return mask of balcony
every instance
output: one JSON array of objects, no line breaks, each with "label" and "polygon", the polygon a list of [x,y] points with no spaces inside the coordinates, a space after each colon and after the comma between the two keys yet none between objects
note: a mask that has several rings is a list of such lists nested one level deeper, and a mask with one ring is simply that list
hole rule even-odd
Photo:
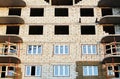
[{"label": "balcony", "polygon": [[109,15],[102,17],[98,23],[101,24],[120,24],[120,15]]},{"label": "balcony", "polygon": [[0,0],[0,7],[25,7],[26,5],[26,3],[22,0]]},{"label": "balcony", "polygon": [[100,0],[98,3],[98,7],[120,7],[120,0]]},{"label": "balcony", "polygon": [[1,15],[0,20],[0,25],[15,24],[24,24],[24,21],[21,17],[17,16],[6,16],[2,17]]}]

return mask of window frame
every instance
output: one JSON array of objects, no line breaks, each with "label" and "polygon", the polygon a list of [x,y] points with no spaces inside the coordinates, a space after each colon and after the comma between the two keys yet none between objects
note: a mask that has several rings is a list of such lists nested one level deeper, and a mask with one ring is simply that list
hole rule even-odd
[{"label": "window frame", "polygon": [[[37,77],[41,77],[42,75],[42,66],[40,65],[26,65],[25,68],[25,76],[30,77],[34,77],[32,76]],[[35,67],[35,75],[31,75],[31,71],[32,73],[31,68],[34,67]],[[30,68],[29,73],[28,75],[27,71],[27,67],[29,67]],[[38,71],[37,70],[39,66],[40,70],[39,69],[40,72],[38,76],[37,73]]]},{"label": "window frame", "polygon": [[[70,77],[70,65],[53,65],[53,77]],[[55,70],[55,67],[57,67],[58,71]],[[55,75],[55,72],[57,72],[57,75]],[[67,70],[65,68],[66,66]],[[62,71],[61,69],[62,67]],[[66,70],[63,70],[64,69]],[[62,75],[61,76],[61,74],[62,74]]]},{"label": "window frame", "polygon": [[[82,68],[83,68],[83,76],[98,76],[99,75],[99,69],[98,66],[83,66]],[[87,72],[85,73],[85,72]],[[90,69],[91,68],[91,69]],[[97,68],[97,69],[96,68]],[[97,71],[96,70],[97,70]],[[97,73],[96,72],[97,72]]]},{"label": "window frame", "polygon": [[[54,45],[54,55],[68,55],[70,53],[69,50],[69,45],[58,45]],[[57,46],[58,48],[59,49],[56,48]],[[62,46],[62,48],[60,47]],[[57,52],[56,53],[56,51],[57,51]]]},{"label": "window frame", "polygon": [[[27,45],[27,55],[41,55],[42,53],[42,47],[44,46],[41,45]],[[30,53],[29,51],[30,47],[29,49],[30,46],[32,47]],[[40,52],[37,51],[39,51],[38,48],[40,46]],[[36,49],[35,47],[36,50],[34,50],[34,46],[36,46]],[[35,51],[37,52],[34,52]]]},{"label": "window frame", "polygon": [[[83,55],[88,55],[86,54],[95,55],[98,53],[97,49],[97,45],[95,44],[82,44],[81,47],[82,47],[81,51]],[[90,48],[89,50],[88,46],[90,46]],[[85,49],[84,51],[84,47],[85,45]],[[93,47],[94,45],[95,47],[96,48]],[[94,50],[93,51],[93,49],[94,49]],[[89,51],[90,49],[90,52]]]}]

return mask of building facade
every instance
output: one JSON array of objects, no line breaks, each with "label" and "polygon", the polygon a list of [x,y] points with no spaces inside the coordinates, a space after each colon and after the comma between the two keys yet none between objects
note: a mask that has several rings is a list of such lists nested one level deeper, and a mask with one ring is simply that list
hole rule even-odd
[{"label": "building facade", "polygon": [[112,0],[0,0],[0,79],[120,79],[120,46],[119,42],[120,36],[120,1],[116,0],[116,2]]}]

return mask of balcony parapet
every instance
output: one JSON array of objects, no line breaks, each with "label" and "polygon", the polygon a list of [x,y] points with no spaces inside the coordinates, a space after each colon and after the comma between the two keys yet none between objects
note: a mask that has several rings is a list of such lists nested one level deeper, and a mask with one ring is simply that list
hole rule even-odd
[{"label": "balcony parapet", "polygon": [[26,3],[22,0],[0,0],[0,7],[25,7],[26,5]]},{"label": "balcony parapet", "polygon": [[120,24],[120,15],[105,15],[107,16],[103,16],[98,23],[101,24]]},{"label": "balcony parapet", "polygon": [[15,24],[24,24],[25,23],[23,19],[19,16],[0,16],[0,25]]},{"label": "balcony parapet", "polygon": [[120,7],[120,0],[100,0],[98,3],[98,7]]},{"label": "balcony parapet", "polygon": [[0,43],[6,43],[6,41],[8,41],[12,43],[23,43],[23,41],[21,37],[14,35],[0,35]]}]

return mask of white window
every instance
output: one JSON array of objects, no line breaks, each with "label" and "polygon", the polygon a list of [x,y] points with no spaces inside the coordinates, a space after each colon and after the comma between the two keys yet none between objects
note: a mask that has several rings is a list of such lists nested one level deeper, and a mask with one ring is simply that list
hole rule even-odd
[{"label": "white window", "polygon": [[54,48],[54,54],[69,54],[69,47],[66,45],[55,45]]},{"label": "white window", "polygon": [[41,66],[26,66],[26,70],[25,75],[28,76],[41,76]]},{"label": "white window", "polygon": [[69,66],[70,65],[55,65],[54,68],[54,76],[67,76],[68,77],[70,73]]},{"label": "white window", "polygon": [[98,76],[98,66],[83,66],[83,76]]},{"label": "white window", "polygon": [[42,52],[42,46],[40,45],[30,45],[28,46],[28,50],[27,54],[41,54]]},{"label": "white window", "polygon": [[96,45],[82,45],[82,54],[97,54],[96,47]]}]

